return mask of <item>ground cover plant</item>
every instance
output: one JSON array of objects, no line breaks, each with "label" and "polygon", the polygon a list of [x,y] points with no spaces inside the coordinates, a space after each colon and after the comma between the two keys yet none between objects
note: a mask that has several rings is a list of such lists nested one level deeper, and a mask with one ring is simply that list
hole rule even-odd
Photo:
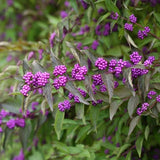
[{"label": "ground cover plant", "polygon": [[0,156],[5,160],[28,160],[55,160],[103,160],[107,159],[114,160],[143,160],[160,159],[159,121],[160,103],[160,58],[159,54],[160,50],[160,0],[72,0],[68,1],[60,0],[42,0],[37,2],[36,0],[23,1],[17,0],[16,1],[8,0],[3,2],[0,8],[0,17],[1,21],[0,36],[0,57],[1,61],[0,66],[0,137],[1,149]]}]

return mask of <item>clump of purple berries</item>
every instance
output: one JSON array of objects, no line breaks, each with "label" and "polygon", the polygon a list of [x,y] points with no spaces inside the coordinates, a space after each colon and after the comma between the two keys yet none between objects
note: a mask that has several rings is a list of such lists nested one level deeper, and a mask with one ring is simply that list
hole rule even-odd
[{"label": "clump of purple berries", "polygon": [[98,58],[95,63],[95,66],[98,67],[99,70],[105,70],[107,67],[107,61],[102,58]]},{"label": "clump of purple berries", "polygon": [[160,104],[160,96],[159,94],[156,98],[157,102],[159,102]]},{"label": "clump of purple berries", "polygon": [[69,110],[71,107],[71,105],[69,101],[67,100],[63,101],[65,102],[60,102],[58,105],[58,107],[59,111],[64,112],[65,110]]},{"label": "clump of purple berries", "polygon": [[116,12],[114,13],[113,11],[110,16],[113,20],[117,20],[119,16],[120,15]]},{"label": "clump of purple berries", "polygon": [[134,14],[132,14],[132,16],[131,14],[129,18],[130,22],[135,23],[137,22],[137,16],[136,18]]},{"label": "clump of purple berries", "polygon": [[149,94],[148,92],[147,96],[150,100],[151,98],[152,100],[152,96],[156,95],[156,92],[154,91],[149,91]]},{"label": "clump of purple berries", "polygon": [[67,77],[63,76],[61,76],[59,77],[54,79],[53,85],[57,91],[60,87],[64,87],[66,85],[67,81]]},{"label": "clump of purple berries", "polygon": [[57,65],[59,66],[55,66],[55,68],[53,72],[54,75],[56,76],[61,75],[62,76],[65,72],[66,74],[67,69],[65,65]]},{"label": "clump of purple berries", "polygon": [[79,64],[75,64],[73,69],[72,70],[72,78],[76,78],[75,79],[80,81],[85,79],[85,75],[86,75],[88,70],[86,70],[88,69],[84,66],[81,67]]},{"label": "clump of purple berries", "polygon": [[150,32],[150,28],[147,26],[143,28],[145,29],[143,30],[139,30],[138,33],[138,38],[140,39],[144,39],[144,37],[148,36],[147,32],[148,34]]},{"label": "clump of purple berries", "polygon": [[142,59],[142,55],[141,57],[138,52],[134,51],[136,52],[133,52],[130,56],[130,61],[132,61],[134,65],[138,64],[141,60]]},{"label": "clump of purple berries", "polygon": [[125,23],[124,28],[129,31],[133,31],[133,24]]},{"label": "clump of purple berries", "polygon": [[24,96],[27,96],[29,91],[32,89],[36,89],[38,87],[43,87],[49,82],[48,79],[50,78],[50,74],[46,72],[37,72],[35,75],[30,72],[28,72],[23,76],[23,80],[24,79],[26,84],[24,85],[20,91]]},{"label": "clump of purple berries", "polygon": [[139,107],[137,110],[137,114],[140,115],[148,109],[149,105],[149,104],[145,102],[145,103],[142,104],[142,107]]}]

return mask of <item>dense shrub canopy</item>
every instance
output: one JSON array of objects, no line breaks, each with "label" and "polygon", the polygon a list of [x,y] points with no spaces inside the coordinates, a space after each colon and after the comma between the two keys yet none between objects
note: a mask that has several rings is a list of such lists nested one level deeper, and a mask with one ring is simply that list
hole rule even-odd
[{"label": "dense shrub canopy", "polygon": [[22,160],[26,159],[31,160],[49,160],[53,159],[74,160],[103,160],[107,159],[114,160],[139,160],[160,159],[159,121],[160,103],[160,59],[159,55],[160,49],[160,0],[70,0],[66,1],[62,0],[37,0],[22,1],[2,0],[3,2],[0,7],[0,17],[1,21],[0,34],[0,57],[1,61],[0,66],[0,136],[1,150],[0,155],[3,160],[13,159],[14,160]]}]

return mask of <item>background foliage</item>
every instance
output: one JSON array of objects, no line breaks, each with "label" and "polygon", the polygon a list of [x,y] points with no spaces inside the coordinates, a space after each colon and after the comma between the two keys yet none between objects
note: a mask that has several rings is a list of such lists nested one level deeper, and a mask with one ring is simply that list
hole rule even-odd
[{"label": "background foliage", "polygon": [[[1,26],[0,29],[0,57],[1,61],[0,66],[0,108],[9,112],[9,115],[3,118],[1,125],[3,131],[0,135],[1,151],[0,155],[3,160],[13,159],[24,154],[26,159],[31,160],[49,160],[53,159],[74,160],[84,159],[91,160],[98,160],[109,159],[114,160],[133,159],[137,160],[160,159],[159,121],[160,103],[156,101],[155,97],[151,100],[147,98],[148,91],[153,90],[160,94],[160,71],[159,64],[160,60],[159,56],[160,48],[160,20],[159,1],[121,0],[85,0],[86,6],[83,5],[82,1],[70,0],[68,6],[64,0],[42,0],[38,1],[34,0],[25,1],[17,0],[13,2],[8,0],[1,0],[0,11]],[[132,68],[148,69],[149,73],[133,79],[131,73],[131,68],[124,68],[123,73],[118,79],[114,74],[104,71],[98,70],[94,65],[97,58],[101,57],[105,58],[108,62],[112,59],[130,61],[130,56],[133,51],[138,51],[143,60]],[[88,71],[84,81],[77,81],[71,80],[67,82],[66,86],[57,90],[52,85],[54,77],[52,73],[56,65],[64,64],[67,68],[66,76],[71,77],[71,71],[76,63],[87,67]],[[39,71],[43,72],[46,71],[50,73],[50,84],[47,84],[43,89],[44,94],[30,92],[27,97],[22,95],[20,91],[24,83],[22,76],[29,71],[35,73]],[[71,102],[71,109],[64,112],[58,111],[58,104],[68,98],[68,92],[78,96],[80,103]],[[103,92],[98,91],[94,95],[92,88],[92,75],[100,73],[107,91]],[[8,119],[22,117],[25,119],[25,128],[16,127],[10,130],[6,125]],[[133,32],[124,29],[124,24],[129,21],[129,15],[134,14],[137,18],[137,22],[134,26]],[[137,37],[137,31],[148,25],[151,30],[150,34],[142,40]],[[101,31],[107,23],[111,26],[107,35],[97,35],[96,28],[99,24]],[[151,106],[142,115],[138,115],[136,111],[145,101]],[[143,63],[149,56],[155,56],[155,61],[151,67],[145,67]],[[52,48],[49,42],[50,36],[54,31],[56,34]],[[109,17],[112,12],[117,12],[119,15],[118,19],[114,20]],[[78,87],[88,92],[85,98],[78,91]],[[92,44],[95,40],[99,42],[95,50]],[[91,101],[103,100],[103,102],[95,105]],[[67,15],[64,19],[61,12],[66,11]],[[118,87],[114,88],[114,81],[119,83]],[[41,58],[38,50],[42,49],[43,53]],[[33,111],[33,105],[36,101],[36,109]],[[87,24],[89,29],[84,31]],[[98,10],[103,8],[102,13]],[[31,52],[35,53],[31,56]]]}]

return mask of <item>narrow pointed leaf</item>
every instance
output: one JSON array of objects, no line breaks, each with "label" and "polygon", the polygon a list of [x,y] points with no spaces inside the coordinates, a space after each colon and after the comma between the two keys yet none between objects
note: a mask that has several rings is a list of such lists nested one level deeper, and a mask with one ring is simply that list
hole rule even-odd
[{"label": "narrow pointed leaf", "polygon": [[145,132],[144,133],[146,141],[148,140],[148,138],[150,130],[148,124],[145,129]]},{"label": "narrow pointed leaf", "polygon": [[58,110],[57,110],[55,118],[55,122],[54,126],[57,136],[58,140],[60,140],[62,127],[64,118],[64,115],[65,113]]},{"label": "narrow pointed leaf", "polygon": [[118,108],[119,108],[119,106],[124,102],[121,100],[117,100],[113,101],[110,105],[109,111],[110,113],[110,120],[112,120],[112,119],[116,113]]},{"label": "narrow pointed leaf", "polygon": [[138,123],[140,119],[140,116],[137,116],[133,118],[130,123],[128,135],[129,137]]},{"label": "narrow pointed leaf", "polygon": [[136,142],[136,149],[138,153],[139,157],[141,157],[142,147],[144,138],[143,137],[139,137]]},{"label": "narrow pointed leaf", "polygon": [[84,83],[87,91],[91,99],[96,102],[96,99],[94,94],[93,93],[92,86],[91,77],[87,76],[85,76],[85,80]]},{"label": "narrow pointed leaf", "polygon": [[128,102],[128,108],[127,106],[129,115],[132,119],[132,115],[134,111],[137,107],[137,106],[139,103],[139,99],[138,95],[134,96],[131,96]]},{"label": "narrow pointed leaf", "polygon": [[132,80],[131,68],[127,68],[125,71],[124,69],[123,76],[124,77],[126,81],[125,84],[131,91],[133,96],[135,96],[135,93]]},{"label": "narrow pointed leaf", "polygon": [[113,95],[114,88],[114,84],[113,75],[111,74],[101,74],[102,78],[102,79],[107,89],[109,96],[109,103],[111,103],[111,99]]}]

